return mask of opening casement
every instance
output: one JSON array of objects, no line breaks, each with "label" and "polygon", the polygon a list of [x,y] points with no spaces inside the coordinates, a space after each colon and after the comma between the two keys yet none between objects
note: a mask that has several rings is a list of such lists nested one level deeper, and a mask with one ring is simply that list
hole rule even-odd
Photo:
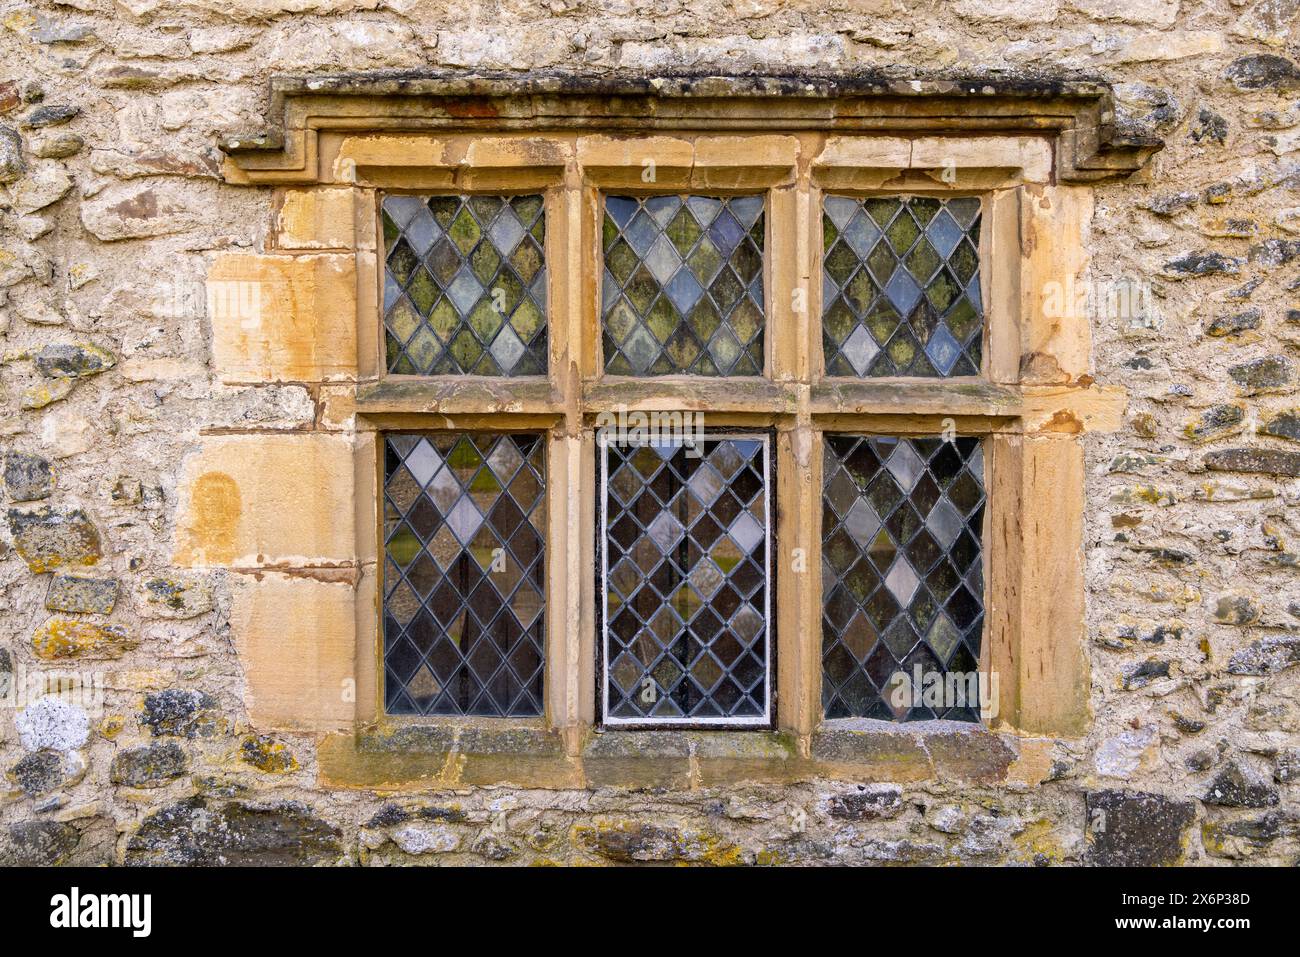
[{"label": "opening casement", "polygon": [[763,727],[771,724],[772,622],[771,437],[768,433],[707,431],[703,436],[670,434],[642,443],[612,431],[599,435],[600,620],[600,717],[606,725]]},{"label": "opening casement", "polygon": [[1083,280],[1092,181],[1134,171],[1155,143],[1126,141],[1114,131],[1107,90],[1091,83],[1032,88],[812,84],[796,91],[774,81],[670,81],[635,87],[412,78],[408,81],[280,81],[274,104],[287,115],[283,142],[229,143],[231,180],[281,184],[275,256],[351,256],[356,303],[319,303],[324,312],[352,309],[355,368],[320,379],[331,408],[321,427],[355,437],[357,527],[353,722],[322,749],[322,772],[342,784],[511,780],[543,786],[707,778],[797,776],[920,762],[929,774],[964,773],[943,743],[959,721],[1015,763],[1041,742],[1086,732],[1088,675],[1082,648],[1082,443],[1089,430],[1115,427],[1123,392],[1091,381],[1087,316],[1049,314],[1047,286]]}]

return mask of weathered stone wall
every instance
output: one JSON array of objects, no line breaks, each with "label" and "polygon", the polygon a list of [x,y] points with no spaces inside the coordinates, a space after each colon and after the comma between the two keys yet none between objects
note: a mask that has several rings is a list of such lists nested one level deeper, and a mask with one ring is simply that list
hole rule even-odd
[{"label": "weathered stone wall", "polygon": [[[750,862],[1296,863],[1300,848],[1300,526],[1291,515],[1300,491],[1300,80],[1298,0],[691,0],[447,3],[440,0],[45,0],[0,6],[0,435],[7,520],[0,536],[0,671],[10,674],[0,734],[6,860],[46,863],[695,861]],[[197,448],[200,429],[293,433],[330,420],[326,389],[312,385],[227,386],[216,377],[203,285],[214,263],[265,249],[272,218],[270,191],[222,185],[216,136],[262,126],[270,73],[407,67],[762,70],[870,68],[1095,72],[1114,82],[1126,115],[1167,139],[1140,182],[1097,189],[1091,269],[1093,283],[1137,283],[1154,294],[1138,310],[1098,308],[1094,321],[1095,378],[1131,391],[1124,429],[1087,438],[1088,630],[1095,726],[1085,739],[1055,745],[1032,776],[974,765],[964,784],[828,781],[779,787],[696,785],[658,791],[457,789],[393,799],[319,784],[316,733],[268,735],[249,720],[247,658],[237,653],[240,573],[188,570],[179,492],[185,457]],[[104,675],[103,708],[38,697],[54,668]],[[310,461],[289,456],[237,467],[274,469],[267,483],[299,482]],[[203,506],[220,513],[221,488]]]}]

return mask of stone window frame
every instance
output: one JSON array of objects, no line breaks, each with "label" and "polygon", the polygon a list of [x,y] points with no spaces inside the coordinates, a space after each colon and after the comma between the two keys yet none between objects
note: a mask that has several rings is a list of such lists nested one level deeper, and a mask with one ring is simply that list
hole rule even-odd
[{"label": "stone window frame", "polygon": [[[1108,88],[1098,83],[898,82],[860,76],[799,82],[769,78],[351,77],[273,80],[272,113],[283,113],[282,131],[226,140],[228,182],[277,186],[272,246],[276,251],[335,250],[354,255],[356,312],[330,321],[355,330],[355,367],[321,388],[322,419],[354,426],[354,646],[337,668],[356,677],[355,708],[304,704],[283,723],[325,731],[319,755],[322,781],[344,787],[421,787],[497,783],[547,787],[684,785],[851,774],[857,779],[1042,780],[1055,741],[1083,736],[1090,725],[1082,560],[1083,437],[1118,426],[1124,389],[1092,382],[1088,317],[1045,313],[1045,284],[1083,278],[1093,182],[1134,174],[1159,143],[1119,133]],[[596,728],[594,529],[595,415],[618,410],[702,411],[709,426],[776,429],[776,729],[772,731],[613,731]],[[837,431],[909,435],[938,432],[948,423],[986,442],[986,625],[980,665],[1000,672],[998,715],[986,728],[936,722],[899,726],[821,719],[820,537],[822,432]],[[548,433],[546,700],[543,719],[403,718],[382,715],[379,586],[381,432],[400,429],[535,429]],[[655,167],[654,191],[749,191],[767,194],[766,376],[755,379],[605,377],[599,357],[599,195],[623,187],[645,192],[647,163]],[[382,357],[380,194],[384,192],[544,192],[547,218],[549,370],[545,378],[389,376]],[[826,378],[821,365],[821,198],[823,193],[977,195],[982,199],[981,266],[987,332],[980,378],[857,380]],[[804,551],[811,579],[788,572],[794,548]]]}]

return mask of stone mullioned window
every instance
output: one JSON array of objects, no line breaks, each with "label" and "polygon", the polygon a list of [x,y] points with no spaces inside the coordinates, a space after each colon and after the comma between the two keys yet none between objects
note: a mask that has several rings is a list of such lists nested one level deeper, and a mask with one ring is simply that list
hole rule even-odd
[{"label": "stone mullioned window", "polygon": [[[428,99],[416,114],[319,85],[288,95],[284,146],[237,152],[238,177],[283,184],[274,268],[308,274],[315,352],[293,358],[295,379],[319,382],[327,407],[312,455],[329,459],[348,438],[351,524],[314,533],[357,572],[348,628],[348,653],[321,657],[317,697],[290,702],[264,689],[259,709],[341,730],[321,746],[322,775],[341,784],[511,782],[544,786],[671,781],[689,764],[692,780],[759,779],[914,765],[916,775],[963,775],[930,718],[979,722],[993,775],[1036,761],[1032,737],[1073,736],[1087,728],[1087,673],[1081,638],[1081,435],[1114,422],[1118,392],[1091,383],[1087,324],[1045,315],[1038,293],[1048,281],[1082,274],[1092,181],[1132,167],[1144,148],[1089,139],[1107,95],[1091,87],[975,98],[923,85],[898,93],[813,90],[795,98],[763,88],[706,101],[667,86],[622,100],[572,91],[465,90],[478,119],[441,112],[443,88],[409,83],[396,96]],[[910,702],[891,693],[919,673],[998,672],[1001,688],[979,708]],[[218,356],[234,379],[285,361],[276,303],[255,342],[232,325],[215,329]],[[540,488],[530,512],[511,485],[522,472],[488,464],[509,443]],[[629,440],[628,433],[667,421],[689,447]],[[327,693],[330,673],[355,682],[355,698],[337,703]],[[258,632],[264,592],[249,590],[244,626]],[[539,545],[521,558],[513,538],[527,522]],[[269,267],[228,256],[217,275]],[[996,115],[994,132],[963,131],[962,108],[975,127]],[[248,555],[237,526],[224,555]],[[626,112],[642,101],[660,111],[651,119]],[[259,555],[324,553],[264,546]],[[516,609],[521,582],[537,591]]]},{"label": "stone mullioned window", "polygon": [[599,482],[601,490],[600,591],[603,595],[601,717],[606,724],[759,725],[770,724],[772,539],[770,518],[771,438],[767,433],[709,432],[689,444],[669,436],[648,444],[601,441]]},{"label": "stone mullioned window", "polygon": [[763,333],[764,197],[654,196],[641,198],[605,195],[602,223],[603,266],[601,275],[602,343],[607,374],[761,375],[764,367]]},{"label": "stone mullioned window", "polygon": [[868,717],[888,720],[979,719],[979,700],[944,701],[934,705],[915,701],[907,685],[916,683],[915,675],[975,674],[979,667],[984,616],[983,533],[985,468],[978,438],[887,438],[832,434],[825,437],[823,474],[822,566],[823,700],[827,717]]},{"label": "stone mullioned window", "polygon": [[983,313],[979,271],[980,201],[976,198],[827,196],[823,212],[823,345],[828,373],[863,377],[976,375],[980,369],[983,340]]},{"label": "stone mullioned window", "polygon": [[385,708],[389,714],[532,716],[541,714],[545,524],[545,467],[541,435],[534,433],[389,433],[385,440],[384,518],[385,522],[384,619]]}]

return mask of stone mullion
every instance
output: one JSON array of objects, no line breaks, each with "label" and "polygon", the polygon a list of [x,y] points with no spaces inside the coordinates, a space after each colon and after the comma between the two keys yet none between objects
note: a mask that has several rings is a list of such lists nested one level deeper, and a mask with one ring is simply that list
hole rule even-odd
[{"label": "stone mullion", "polygon": [[821,436],[814,428],[811,413],[811,383],[818,353],[815,347],[820,330],[814,317],[821,291],[817,282],[820,244],[816,242],[816,192],[810,183],[806,164],[801,164],[794,189],[774,191],[773,233],[794,237],[789,249],[777,247],[783,261],[773,263],[777,276],[788,276],[786,288],[777,288],[773,304],[777,325],[775,354],[787,357],[786,364],[774,371],[793,383],[796,400],[794,414],[781,423],[777,447],[778,563],[776,570],[778,727],[798,734],[801,752],[807,755],[811,735],[820,720],[820,657],[819,653],[820,549],[818,540]]},{"label": "stone mullion", "polygon": [[547,722],[565,733],[567,751],[574,754],[579,746],[580,711],[578,690],[582,636],[574,624],[582,619],[581,562],[581,530],[583,505],[590,501],[589,479],[582,469],[582,427],[581,374],[583,278],[581,249],[584,226],[581,205],[581,180],[574,162],[567,165],[563,185],[547,190],[547,264],[549,280],[547,311],[550,340],[549,378],[560,419],[550,432],[548,463],[549,524],[547,585],[548,607],[547,665],[545,694]]},{"label": "stone mullion", "polygon": [[993,383],[1017,385],[1020,378],[1020,355],[1021,221],[1022,187],[994,190],[984,203],[979,260],[985,265],[982,271],[987,320],[985,375]]}]

